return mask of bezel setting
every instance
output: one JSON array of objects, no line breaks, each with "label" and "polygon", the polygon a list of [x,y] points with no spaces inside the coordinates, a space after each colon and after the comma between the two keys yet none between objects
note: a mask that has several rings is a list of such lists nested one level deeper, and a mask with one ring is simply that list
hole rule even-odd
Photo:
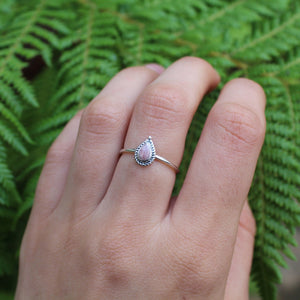
[{"label": "bezel setting", "polygon": [[[149,166],[155,159],[156,153],[155,148],[153,143],[152,138],[150,135],[146,140],[141,143],[135,150],[134,156],[137,163],[142,166]],[[147,160],[141,160],[139,157],[139,150],[147,143],[149,143],[151,150],[151,157]]]}]

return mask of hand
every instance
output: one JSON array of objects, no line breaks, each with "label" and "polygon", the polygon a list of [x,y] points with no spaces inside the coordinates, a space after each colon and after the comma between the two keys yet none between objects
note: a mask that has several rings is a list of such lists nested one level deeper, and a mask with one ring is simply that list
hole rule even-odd
[{"label": "hand", "polygon": [[206,299],[247,299],[255,229],[255,224],[246,200],[265,133],[265,94],[259,85],[247,79],[235,79],[226,84],[209,115],[193,157],[183,186],[177,198],[170,199],[175,179],[175,173],[173,169],[155,160],[151,166],[143,167],[138,165],[130,153],[119,154],[120,148],[135,148],[151,134],[158,154],[179,166],[182,157],[187,130],[202,97],[219,83],[219,75],[206,61],[197,58],[187,57],[177,61],[163,72],[161,67],[153,65],[125,69],[115,76],[83,112],[78,113],[67,125],[50,149],[38,184],[33,208],[22,244],[20,256],[20,268],[16,299]]}]

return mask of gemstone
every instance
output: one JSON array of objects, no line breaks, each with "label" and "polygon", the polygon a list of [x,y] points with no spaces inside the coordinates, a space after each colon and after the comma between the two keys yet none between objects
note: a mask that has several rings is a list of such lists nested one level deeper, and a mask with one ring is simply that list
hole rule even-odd
[{"label": "gemstone", "polygon": [[146,140],[139,145],[135,150],[135,159],[138,164],[142,166],[147,166],[151,164],[154,160],[156,156],[155,149],[151,136],[149,136]]},{"label": "gemstone", "polygon": [[142,161],[146,161],[150,159],[152,155],[152,153],[151,144],[147,141],[146,141],[139,150],[137,154],[138,159]]}]

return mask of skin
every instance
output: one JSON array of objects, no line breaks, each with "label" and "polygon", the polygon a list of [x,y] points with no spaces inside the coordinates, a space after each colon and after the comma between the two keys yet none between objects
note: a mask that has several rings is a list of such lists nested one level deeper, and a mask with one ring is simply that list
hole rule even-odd
[{"label": "skin", "polygon": [[132,154],[119,155],[120,148],[135,148],[151,134],[158,154],[179,166],[183,154],[185,138],[193,116],[203,96],[218,85],[220,78],[211,65],[199,58],[186,57],[177,61],[165,70],[157,65],[127,68],[116,75],[90,104],[70,121],[50,148],[37,188],[34,204],[21,247],[19,279],[15,299],[227,299],[248,299],[248,285],[255,231],[255,223],[246,200],[265,133],[265,95],[262,88],[254,82],[246,79],[235,79],[226,84],[209,114],[194,154],[183,186],[178,196],[170,199],[175,180],[175,171],[156,160],[151,166],[142,167],[135,163]]}]

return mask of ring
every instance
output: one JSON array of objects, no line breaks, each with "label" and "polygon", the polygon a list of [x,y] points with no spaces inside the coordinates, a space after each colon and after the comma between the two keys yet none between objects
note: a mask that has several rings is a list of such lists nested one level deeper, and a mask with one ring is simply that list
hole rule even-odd
[{"label": "ring", "polygon": [[137,148],[127,149],[122,149],[120,150],[120,154],[125,153],[134,153],[134,156],[135,160],[139,165],[144,166],[148,166],[153,163],[154,160],[156,159],[170,167],[176,171],[176,173],[179,172],[179,168],[175,165],[166,159],[158,155],[156,155],[156,153],[153,141],[151,136],[149,136],[146,140],[141,143]]}]

